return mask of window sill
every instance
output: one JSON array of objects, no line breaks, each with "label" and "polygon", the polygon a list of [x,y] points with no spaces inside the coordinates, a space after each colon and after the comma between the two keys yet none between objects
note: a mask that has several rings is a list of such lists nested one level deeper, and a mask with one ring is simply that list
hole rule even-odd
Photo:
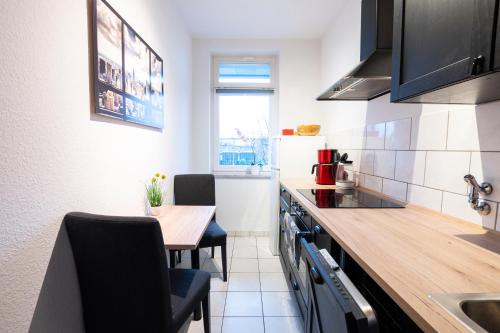
[{"label": "window sill", "polygon": [[217,171],[213,171],[215,178],[228,179],[236,178],[237,179],[270,179],[271,177],[271,172],[269,171],[263,171],[259,173],[255,174],[248,173],[244,172],[239,172]]}]

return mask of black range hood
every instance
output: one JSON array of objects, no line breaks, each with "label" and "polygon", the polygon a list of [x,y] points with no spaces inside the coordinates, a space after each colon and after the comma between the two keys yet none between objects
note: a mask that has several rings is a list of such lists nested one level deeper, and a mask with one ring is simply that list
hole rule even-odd
[{"label": "black range hood", "polygon": [[359,65],[325,91],[317,100],[370,100],[390,92],[391,84],[392,46],[394,0],[361,0],[361,44],[360,61]]}]

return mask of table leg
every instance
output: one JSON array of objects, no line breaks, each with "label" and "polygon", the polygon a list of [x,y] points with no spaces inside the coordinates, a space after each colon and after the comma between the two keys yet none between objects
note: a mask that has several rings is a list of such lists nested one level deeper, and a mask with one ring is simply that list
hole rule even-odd
[{"label": "table leg", "polygon": [[194,249],[196,250],[191,250],[191,265],[193,269],[200,269],[199,249],[199,248]]},{"label": "table leg", "polygon": [[[199,249],[199,248],[194,249],[196,250],[191,250],[191,265],[193,269],[200,269]],[[201,304],[197,305],[194,311],[194,318],[192,318],[196,321],[200,320],[202,317],[202,313]]]},{"label": "table leg", "polygon": [[176,264],[176,252],[178,251],[171,249],[169,250],[170,264],[170,268],[175,268]]}]

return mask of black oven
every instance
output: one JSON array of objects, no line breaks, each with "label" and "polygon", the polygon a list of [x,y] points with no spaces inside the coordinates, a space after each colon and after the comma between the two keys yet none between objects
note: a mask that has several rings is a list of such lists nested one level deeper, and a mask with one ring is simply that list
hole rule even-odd
[{"label": "black oven", "polygon": [[288,262],[288,267],[290,271],[287,277],[296,297],[301,311],[304,316],[307,310],[308,296],[307,282],[308,278],[308,274],[305,259],[302,253],[301,239],[308,242],[312,241],[312,233],[306,221],[310,217],[297,203],[293,203],[291,209],[290,214],[285,214],[282,222],[283,224],[283,246],[281,249],[282,256],[286,257],[286,262]]}]

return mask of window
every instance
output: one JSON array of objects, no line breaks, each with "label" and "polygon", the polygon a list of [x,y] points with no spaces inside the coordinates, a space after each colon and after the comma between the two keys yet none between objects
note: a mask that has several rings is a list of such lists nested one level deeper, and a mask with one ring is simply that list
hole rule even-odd
[{"label": "window", "polygon": [[267,63],[220,63],[218,69],[218,83],[231,83],[236,84],[240,83],[245,84],[253,84],[258,83],[269,84],[271,81],[271,65]]},{"label": "window", "polygon": [[243,57],[234,58],[214,57],[213,78],[213,141],[212,150],[214,154],[213,161],[213,172],[224,172],[247,173],[252,168],[257,171],[266,171],[269,167],[269,137],[273,134],[276,121],[275,106],[275,91],[274,58],[268,57],[257,57],[253,58]]}]

